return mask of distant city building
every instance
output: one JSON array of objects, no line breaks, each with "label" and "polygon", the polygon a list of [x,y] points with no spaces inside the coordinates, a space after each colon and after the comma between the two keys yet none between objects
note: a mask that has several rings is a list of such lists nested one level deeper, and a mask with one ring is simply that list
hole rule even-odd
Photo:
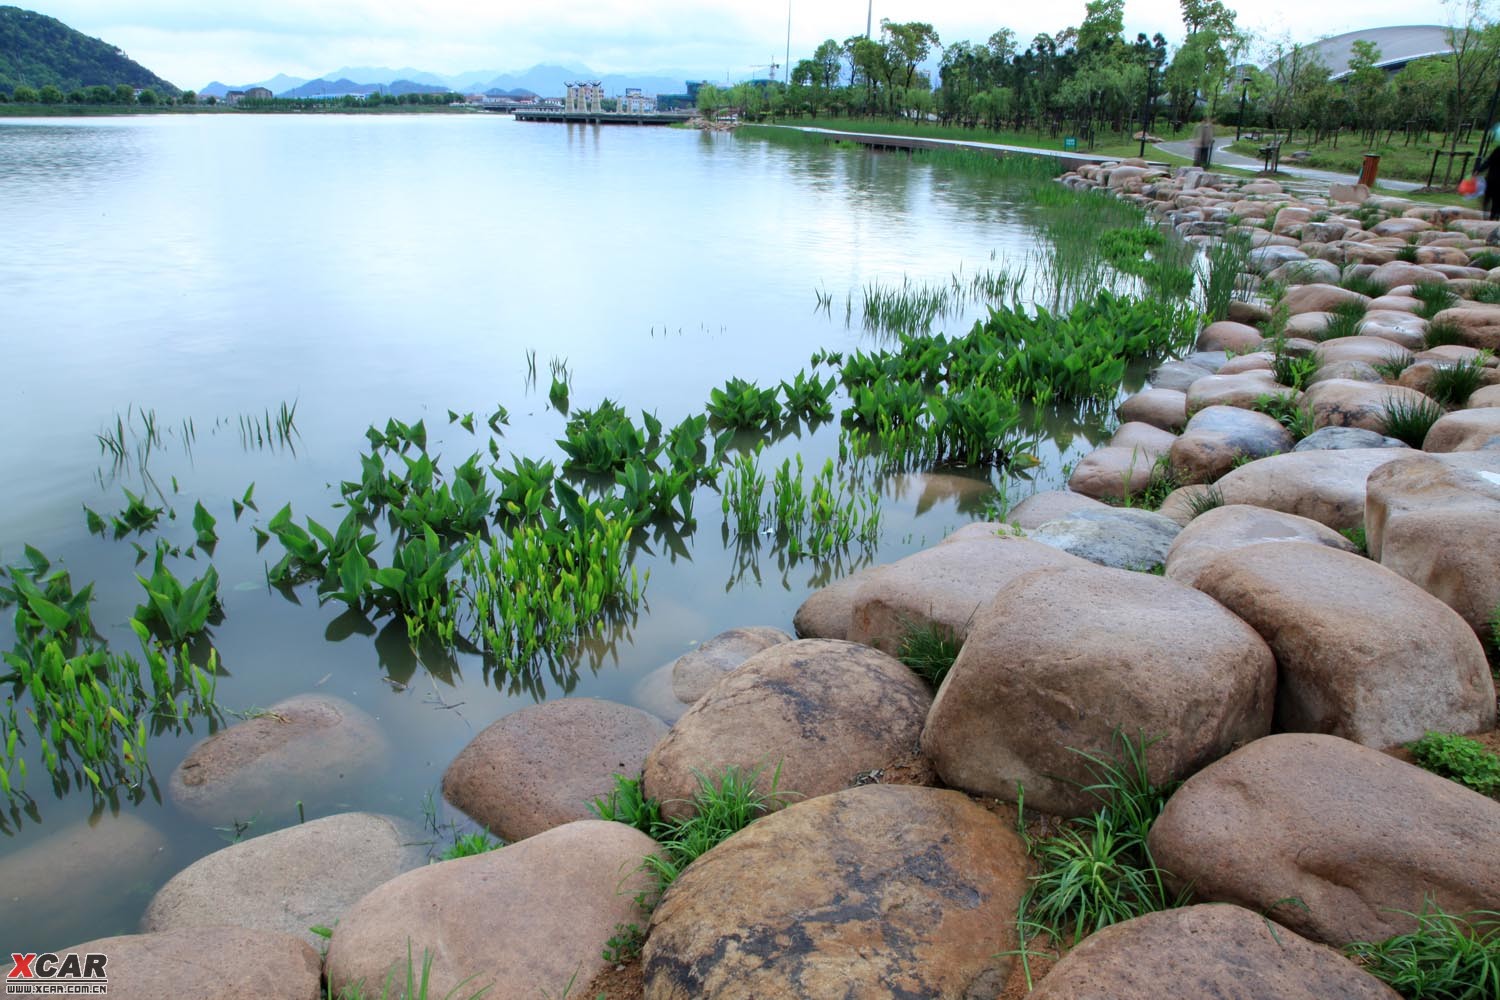
[{"label": "distant city building", "polygon": [[657,112],[657,99],[653,96],[644,95],[640,88],[627,88],[623,97],[619,98],[617,109],[620,113],[637,114],[651,114]]},{"label": "distant city building", "polygon": [[244,91],[236,90],[232,90],[227,92],[223,100],[224,103],[230,106],[238,105],[246,95]]},{"label": "distant city building", "polygon": [[686,81],[684,93],[658,95],[656,99],[658,111],[689,110],[696,108],[698,92],[704,85],[709,85],[708,81]]},{"label": "distant city building", "polygon": [[1316,53],[1320,61],[1329,68],[1331,80],[1339,80],[1350,72],[1349,65],[1355,41],[1372,42],[1379,49],[1375,65],[1389,73],[1397,72],[1413,61],[1425,58],[1452,54],[1454,50],[1447,28],[1436,25],[1407,25],[1370,28],[1341,34],[1310,43],[1305,48]]},{"label": "distant city building", "polygon": [[568,83],[565,110],[569,112],[602,113],[603,90],[602,81]]},{"label": "distant city building", "polygon": [[273,99],[274,95],[270,89],[263,87],[252,87],[243,92],[243,99],[250,100],[269,100]]}]

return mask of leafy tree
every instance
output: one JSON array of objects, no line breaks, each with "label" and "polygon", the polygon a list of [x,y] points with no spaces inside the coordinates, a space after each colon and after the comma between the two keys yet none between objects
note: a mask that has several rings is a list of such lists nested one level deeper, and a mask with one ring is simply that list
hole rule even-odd
[{"label": "leafy tree", "polygon": [[38,92],[32,87],[25,85],[19,85],[14,88],[13,97],[16,103],[37,103],[39,99]]},{"label": "leafy tree", "polygon": [[61,103],[64,98],[62,91],[54,85],[49,84],[41,88],[38,93],[38,97],[42,104],[54,104]]},{"label": "leafy tree", "polygon": [[115,85],[113,102],[120,104],[130,104],[134,103],[135,97],[134,88],[128,84],[123,83]]},{"label": "leafy tree", "polygon": [[703,117],[711,120],[716,117],[720,109],[726,105],[726,96],[722,90],[713,84],[702,84],[697,93],[696,106],[699,112]]},{"label": "leafy tree", "polygon": [[[887,55],[890,82],[903,88],[910,88],[914,81],[917,66],[928,59],[933,48],[940,47],[939,36],[931,24],[920,22],[893,23],[887,19],[881,19],[881,32]],[[1118,2],[1123,4],[1123,0],[1100,0],[1100,2]]]},{"label": "leafy tree", "polygon": [[1445,32],[1447,40],[1453,51],[1446,64],[1450,67],[1448,123],[1451,150],[1456,150],[1459,140],[1459,125],[1476,93],[1481,91],[1493,81],[1500,53],[1500,29],[1491,18],[1489,0],[1451,0],[1450,20]]},{"label": "leafy tree", "polygon": [[81,105],[86,102],[87,96],[85,92],[81,89],[76,89],[69,92],[66,99],[68,103]]},{"label": "leafy tree", "polygon": [[89,104],[107,104],[112,102],[114,98],[114,91],[112,87],[101,85],[95,85],[88,89]]},{"label": "leafy tree", "polygon": [[840,66],[843,54],[840,46],[834,39],[828,39],[818,45],[813,55],[812,59],[816,67],[812,83],[826,90],[837,86],[840,78]]},{"label": "leafy tree", "polygon": [[145,106],[155,106],[158,102],[158,96],[151,88],[144,88],[136,99],[139,104]]},{"label": "leafy tree", "polygon": [[1179,0],[1183,23],[1188,36],[1205,30],[1212,31],[1221,36],[1225,36],[1234,32],[1236,15],[1234,11],[1228,8],[1219,0]]},{"label": "leafy tree", "polygon": [[1099,52],[1121,42],[1123,27],[1124,0],[1090,0],[1086,5],[1086,16],[1078,30],[1077,47],[1083,53]]},{"label": "leafy tree", "polygon": [[1373,42],[1362,40],[1355,42],[1349,64],[1349,73],[1342,82],[1357,122],[1363,134],[1373,137],[1379,128],[1380,120],[1387,104],[1389,89],[1386,73],[1376,65],[1380,58],[1380,50]]},{"label": "leafy tree", "polygon": [[198,98],[196,91],[189,89],[182,93],[180,100],[183,105],[196,105]]}]

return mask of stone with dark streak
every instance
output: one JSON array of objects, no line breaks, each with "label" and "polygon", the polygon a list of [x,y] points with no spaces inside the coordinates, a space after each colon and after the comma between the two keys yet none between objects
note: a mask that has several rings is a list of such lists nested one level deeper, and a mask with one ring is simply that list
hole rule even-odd
[{"label": "stone with dark streak", "polygon": [[777,644],[749,658],[690,708],[646,758],[645,791],[662,802],[663,815],[684,816],[700,774],[720,774],[727,765],[761,769],[758,786],[769,792],[774,771],[780,767],[780,791],[796,793],[794,801],[834,792],[854,785],[862,773],[873,771],[913,751],[932,699],[925,683],[901,662],[874,649],[846,641],[809,639]]},{"label": "stone with dark streak", "polygon": [[643,958],[646,1000],[730,1000],[849,997],[912,1000],[965,997],[977,983],[1003,982],[1014,960],[1016,912],[1026,884],[1024,848],[1008,824],[958,792],[906,786],[869,785],[799,803],[749,826],[700,858],[669,888],[653,916]]}]

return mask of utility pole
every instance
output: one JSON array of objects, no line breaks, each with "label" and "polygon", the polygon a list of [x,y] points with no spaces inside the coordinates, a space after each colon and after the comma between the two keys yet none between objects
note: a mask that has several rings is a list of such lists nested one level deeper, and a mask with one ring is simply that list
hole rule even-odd
[{"label": "utility pole", "polygon": [[786,37],[786,52],[784,65],[787,70],[786,79],[788,94],[791,81],[792,70],[790,60],[790,42],[792,11],[792,1],[788,0],[787,36]]},{"label": "utility pole", "polygon": [[869,4],[867,8],[867,22],[866,39],[871,38],[873,6],[873,0],[869,0]]}]

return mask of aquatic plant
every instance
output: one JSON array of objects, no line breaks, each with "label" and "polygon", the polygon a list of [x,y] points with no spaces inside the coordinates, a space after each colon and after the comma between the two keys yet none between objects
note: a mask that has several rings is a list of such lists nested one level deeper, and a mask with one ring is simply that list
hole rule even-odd
[{"label": "aquatic plant", "polygon": [[768,430],[781,419],[782,411],[775,388],[762,389],[754,383],[736,377],[728,380],[724,387],[712,389],[706,408],[711,423],[717,426],[733,429]]},{"label": "aquatic plant", "polygon": [[135,609],[134,620],[150,628],[154,628],[165,634],[165,638],[176,644],[202,632],[219,609],[218,590],[219,579],[216,569],[210,565],[202,576],[184,584],[164,563],[165,549],[158,545],[152,574],[150,579],[136,575],[147,596],[147,602]]},{"label": "aquatic plant", "polygon": [[1228,318],[1230,304],[1240,293],[1249,258],[1250,240],[1241,234],[1228,234],[1207,249],[1204,256],[1205,264],[1201,279],[1204,316],[1210,323]]}]

